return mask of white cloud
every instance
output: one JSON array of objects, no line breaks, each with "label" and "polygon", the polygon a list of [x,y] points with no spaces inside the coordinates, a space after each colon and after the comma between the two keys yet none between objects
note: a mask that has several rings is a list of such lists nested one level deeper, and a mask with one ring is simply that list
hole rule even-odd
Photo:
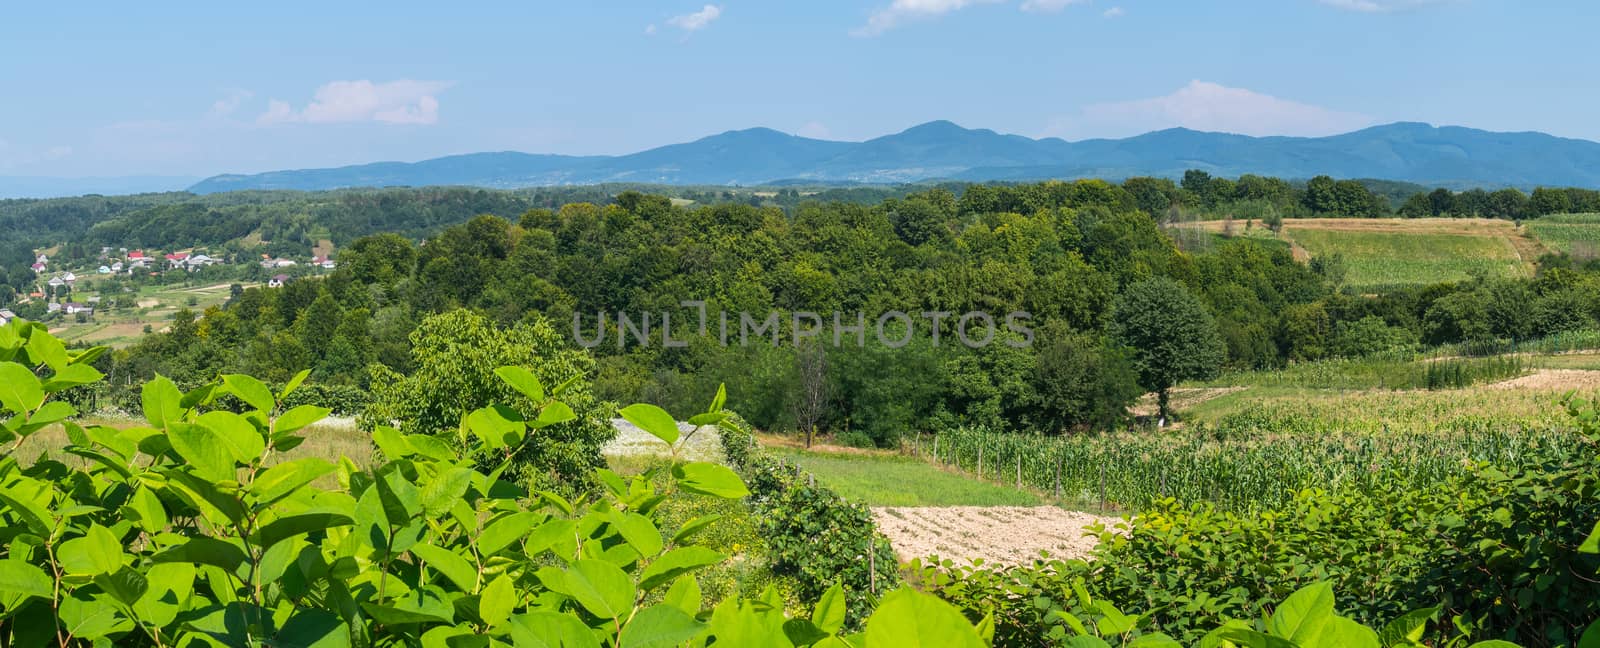
[{"label": "white cloud", "polygon": [[1025,0],[1020,7],[1022,11],[1026,12],[1049,13],[1060,12],[1070,5],[1081,4],[1089,0]]},{"label": "white cloud", "polygon": [[1278,98],[1244,89],[1197,80],[1169,95],[1147,99],[1087,105],[1075,116],[1052,120],[1045,134],[1077,140],[1092,137],[1122,137],[1173,127],[1257,136],[1277,135],[1322,136],[1346,132],[1373,124],[1377,120],[1365,115],[1338,111]]},{"label": "white cloud", "polygon": [[232,89],[227,92],[226,96],[214,102],[210,111],[210,115],[216,117],[223,117],[233,113],[246,101],[254,96],[253,92],[241,89]]},{"label": "white cloud", "polygon": [[1367,13],[1384,13],[1421,7],[1426,5],[1440,4],[1451,0],[1317,0],[1322,4],[1341,9]]},{"label": "white cloud", "polygon": [[[868,19],[867,24],[851,32],[857,36],[875,36],[892,29],[907,20],[924,19],[933,18],[977,4],[990,4],[1003,0],[893,0],[890,6],[875,12]],[[1062,2],[1060,0],[1029,0],[1050,3]]]},{"label": "white cloud", "polygon": [[645,29],[645,35],[654,35],[658,30],[657,26],[654,24],[649,24]]},{"label": "white cloud", "polygon": [[[707,4],[700,11],[670,18],[665,23],[669,25],[690,32],[697,31],[706,27],[721,15],[722,10],[718,5]],[[647,31],[653,34],[653,24]]]},{"label": "white cloud", "polygon": [[268,124],[294,122],[317,123],[332,123],[372,121],[391,124],[433,124],[437,122],[439,103],[435,95],[450,87],[451,82],[403,80],[380,83],[364,80],[331,82],[318,88],[312,101],[302,111],[295,111],[289,103],[276,99],[269,101],[268,110],[256,119],[259,124]]},{"label": "white cloud", "polygon": [[1104,11],[1102,15],[1106,18],[1117,18],[1125,15],[1126,13],[1122,7],[1118,6],[1116,7],[1112,7]]}]

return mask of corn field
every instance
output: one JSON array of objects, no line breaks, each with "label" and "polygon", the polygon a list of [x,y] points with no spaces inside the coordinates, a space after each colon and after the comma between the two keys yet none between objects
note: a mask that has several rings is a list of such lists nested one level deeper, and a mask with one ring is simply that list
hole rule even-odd
[{"label": "corn field", "polygon": [[1275,507],[1305,487],[1332,488],[1350,485],[1367,488],[1426,487],[1460,473],[1472,462],[1486,462],[1508,469],[1542,463],[1583,452],[1576,435],[1559,427],[1528,429],[1481,417],[1458,418],[1452,427],[1418,434],[1334,430],[1326,421],[1263,412],[1229,418],[1215,426],[1200,426],[1178,431],[1059,437],[990,432],[980,428],[958,428],[918,442],[918,449],[929,459],[991,481],[1021,484],[1077,503],[1100,503],[1100,509],[1142,509],[1163,496],[1191,502],[1206,501],[1228,510],[1249,511]]}]

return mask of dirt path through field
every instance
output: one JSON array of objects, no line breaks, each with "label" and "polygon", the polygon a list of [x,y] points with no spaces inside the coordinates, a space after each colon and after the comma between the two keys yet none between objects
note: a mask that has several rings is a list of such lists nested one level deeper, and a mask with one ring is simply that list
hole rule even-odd
[{"label": "dirt path through field", "polygon": [[1121,518],[1099,516],[1052,507],[879,507],[872,509],[879,529],[890,540],[901,560],[937,556],[961,563],[981,558],[985,563],[1009,566],[1029,564],[1045,551],[1054,559],[1085,559],[1099,540],[1085,531],[1100,522],[1112,529]]}]

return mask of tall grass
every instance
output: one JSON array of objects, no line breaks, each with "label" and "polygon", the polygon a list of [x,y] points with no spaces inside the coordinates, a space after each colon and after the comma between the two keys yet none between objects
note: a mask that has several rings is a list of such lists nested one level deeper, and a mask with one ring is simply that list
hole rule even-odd
[{"label": "tall grass", "polygon": [[1456,358],[1428,361],[1411,352],[1395,352],[1360,358],[1340,358],[1293,364],[1283,369],[1230,374],[1208,384],[1215,385],[1357,390],[1362,389],[1381,389],[1398,390],[1425,389],[1429,390],[1456,389],[1518,377],[1528,372],[1527,362],[1522,358],[1510,355],[1481,358]]}]

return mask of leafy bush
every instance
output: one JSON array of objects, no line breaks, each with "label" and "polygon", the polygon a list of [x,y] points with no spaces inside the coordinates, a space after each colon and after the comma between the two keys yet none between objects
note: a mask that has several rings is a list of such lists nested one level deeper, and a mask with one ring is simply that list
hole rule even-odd
[{"label": "leafy bush", "polygon": [[1399,352],[1414,351],[1418,343],[1415,334],[1408,329],[1388,325],[1381,317],[1368,316],[1354,322],[1341,322],[1337,324],[1333,344],[1333,353],[1338,356],[1352,358]]},{"label": "leafy bush", "polygon": [[[431,435],[385,432],[376,437],[388,460],[370,469],[314,457],[279,461],[303,439],[295,433],[329,413],[317,406],[282,407],[298,380],[276,394],[254,378],[232,374],[185,394],[163,377],[144,385],[145,426],[122,430],[74,423],[74,409],[53,395],[103,377],[88,365],[101,350],[69,352],[40,325],[0,326],[0,407],[13,416],[0,427],[0,438],[12,445],[53,423],[65,426],[81,468],[46,459],[25,467],[8,450],[0,466],[0,644],[24,646],[580,646],[757,645],[984,646],[984,638],[950,605],[908,589],[888,593],[860,635],[840,636],[846,620],[845,593],[837,586],[824,592],[809,618],[787,618],[775,594],[705,603],[694,573],[725,558],[695,541],[697,533],[716,521],[708,516],[683,524],[669,539],[655,517],[661,504],[683,492],[732,499],[749,494],[743,482],[725,466],[699,463],[673,464],[664,493],[645,475],[626,480],[606,470],[596,472],[604,491],[598,498],[569,501],[549,491],[527,491],[501,479],[509,460],[486,473]],[[470,450],[519,443],[553,411],[568,407],[546,397],[538,381],[513,373],[506,381],[541,407],[533,420],[471,426]],[[634,405],[621,414],[670,444],[679,433],[670,416],[651,406]],[[243,415],[210,406],[225,393],[250,406]],[[338,486],[322,489],[314,483],[332,474]]]},{"label": "leafy bush", "polygon": [[1442,635],[1485,634],[1539,646],[1571,645],[1585,626],[1600,616],[1600,557],[1582,549],[1594,520],[1600,519],[1600,464],[1592,440],[1583,454],[1554,453],[1517,471],[1481,466],[1431,486],[1417,486],[1390,476],[1329,491],[1301,490],[1289,503],[1252,514],[1224,512],[1209,504],[1159,500],[1136,517],[1125,534],[1103,533],[1093,561],[1051,561],[1002,573],[957,567],[949,563],[921,566],[921,578],[936,592],[973,615],[993,615],[998,641],[1028,643],[1059,634],[1067,620],[1055,611],[1079,614],[1093,610],[1077,597],[1078,590],[1145,610],[1149,626],[1186,642],[1198,641],[1220,621],[1263,617],[1287,593],[1316,582],[1330,581],[1339,591],[1362,593],[1346,607],[1356,621],[1376,624],[1422,606],[1436,606],[1452,623],[1439,626]]}]

